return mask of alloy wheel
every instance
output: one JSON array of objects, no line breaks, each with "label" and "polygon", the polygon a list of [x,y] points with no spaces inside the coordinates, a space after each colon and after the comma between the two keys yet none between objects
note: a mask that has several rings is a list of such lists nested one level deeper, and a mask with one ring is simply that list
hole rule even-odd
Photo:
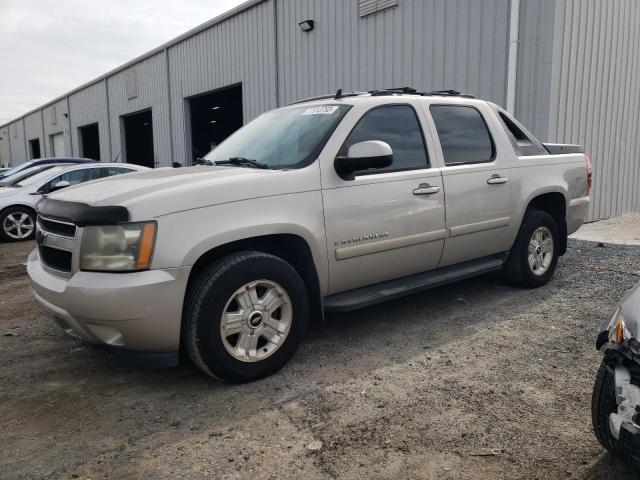
[{"label": "alloy wheel", "polygon": [[528,251],[528,262],[532,272],[534,275],[541,276],[547,272],[553,260],[554,252],[554,240],[550,229],[545,226],[541,226],[534,231],[530,240]]},{"label": "alloy wheel", "polygon": [[277,283],[269,280],[258,280],[247,283],[237,290],[231,297],[224,308],[220,324],[220,333],[224,347],[231,356],[238,360],[245,362],[253,362],[260,361],[272,355],[283,345],[290,330],[293,312],[291,299],[283,287]]},{"label": "alloy wheel", "polygon": [[8,237],[17,240],[22,240],[28,238],[33,232],[35,227],[33,219],[28,213],[17,211],[19,212],[14,212],[6,216],[3,221],[3,230]]}]

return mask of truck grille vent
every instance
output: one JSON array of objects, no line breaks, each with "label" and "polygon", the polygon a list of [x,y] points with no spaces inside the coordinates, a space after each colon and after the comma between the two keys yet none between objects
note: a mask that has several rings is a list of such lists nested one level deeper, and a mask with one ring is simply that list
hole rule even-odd
[{"label": "truck grille vent", "polygon": [[72,258],[72,252],[57,249],[42,245],[39,245],[38,248],[40,260],[43,265],[60,272],[69,273],[71,272]]},{"label": "truck grille vent", "polygon": [[76,230],[76,226],[69,223],[52,220],[47,219],[42,217],[38,217],[39,228],[44,232],[50,233],[56,235],[72,238],[76,237],[75,236]]}]

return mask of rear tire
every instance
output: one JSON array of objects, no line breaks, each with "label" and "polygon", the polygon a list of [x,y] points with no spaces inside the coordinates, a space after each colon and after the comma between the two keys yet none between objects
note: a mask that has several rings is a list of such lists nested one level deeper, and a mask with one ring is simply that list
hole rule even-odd
[{"label": "rear tire", "polygon": [[560,240],[558,227],[554,219],[549,213],[539,210],[528,210],[526,213],[514,244],[510,252],[509,257],[504,266],[504,272],[509,281],[514,285],[526,288],[535,288],[545,285],[554,274],[558,262]]},{"label": "rear tire", "polygon": [[33,239],[35,235],[36,215],[34,211],[26,207],[17,206],[7,208],[0,213],[0,239],[9,242],[13,242],[24,241]]},{"label": "rear tire", "polygon": [[251,381],[268,376],[281,368],[294,355],[307,328],[309,312],[307,291],[303,280],[294,268],[279,257],[256,251],[246,251],[229,255],[215,262],[199,274],[188,290],[183,311],[183,345],[192,361],[207,374],[224,381],[237,383]]}]

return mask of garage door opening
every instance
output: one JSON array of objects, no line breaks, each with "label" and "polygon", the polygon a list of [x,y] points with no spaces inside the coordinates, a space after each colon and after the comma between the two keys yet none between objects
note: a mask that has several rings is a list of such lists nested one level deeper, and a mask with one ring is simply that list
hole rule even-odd
[{"label": "garage door opening", "polygon": [[31,159],[36,159],[41,158],[41,154],[40,145],[39,139],[31,139],[33,140],[29,140],[30,153]]},{"label": "garage door opening", "polygon": [[96,122],[95,124],[83,126],[78,128],[79,134],[80,152],[82,157],[100,161],[100,155],[99,132],[98,125]]},{"label": "garage door opening", "polygon": [[191,142],[192,161],[202,157],[243,125],[242,100],[242,88],[240,84],[232,87],[219,90],[194,97],[188,99],[188,107],[190,112]]},{"label": "garage door opening", "polygon": [[150,109],[139,113],[123,117],[124,129],[125,155],[124,160],[128,163],[144,166],[152,168],[155,167],[153,141],[153,136],[152,113]]}]

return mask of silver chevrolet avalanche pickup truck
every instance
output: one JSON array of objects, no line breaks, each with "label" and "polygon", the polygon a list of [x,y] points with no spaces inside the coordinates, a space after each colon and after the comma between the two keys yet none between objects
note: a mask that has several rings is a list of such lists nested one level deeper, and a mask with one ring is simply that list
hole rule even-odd
[{"label": "silver chevrolet avalanche pickup truck", "polygon": [[408,87],[360,93],[342,93],[303,101],[260,115],[205,156],[207,165],[133,173],[54,193],[38,202],[37,248],[28,258],[28,272],[35,298],[64,330],[85,340],[127,353],[146,354],[161,364],[175,364],[182,350],[207,374],[231,382],[249,381],[274,373],[292,357],[310,321],[321,321],[325,312],[346,311],[501,268],[512,283],[531,289],[545,284],[553,274],[559,257],[566,251],[567,236],[579,228],[588,212],[591,166],[579,145],[543,144],[499,106],[453,91],[419,92]]}]

